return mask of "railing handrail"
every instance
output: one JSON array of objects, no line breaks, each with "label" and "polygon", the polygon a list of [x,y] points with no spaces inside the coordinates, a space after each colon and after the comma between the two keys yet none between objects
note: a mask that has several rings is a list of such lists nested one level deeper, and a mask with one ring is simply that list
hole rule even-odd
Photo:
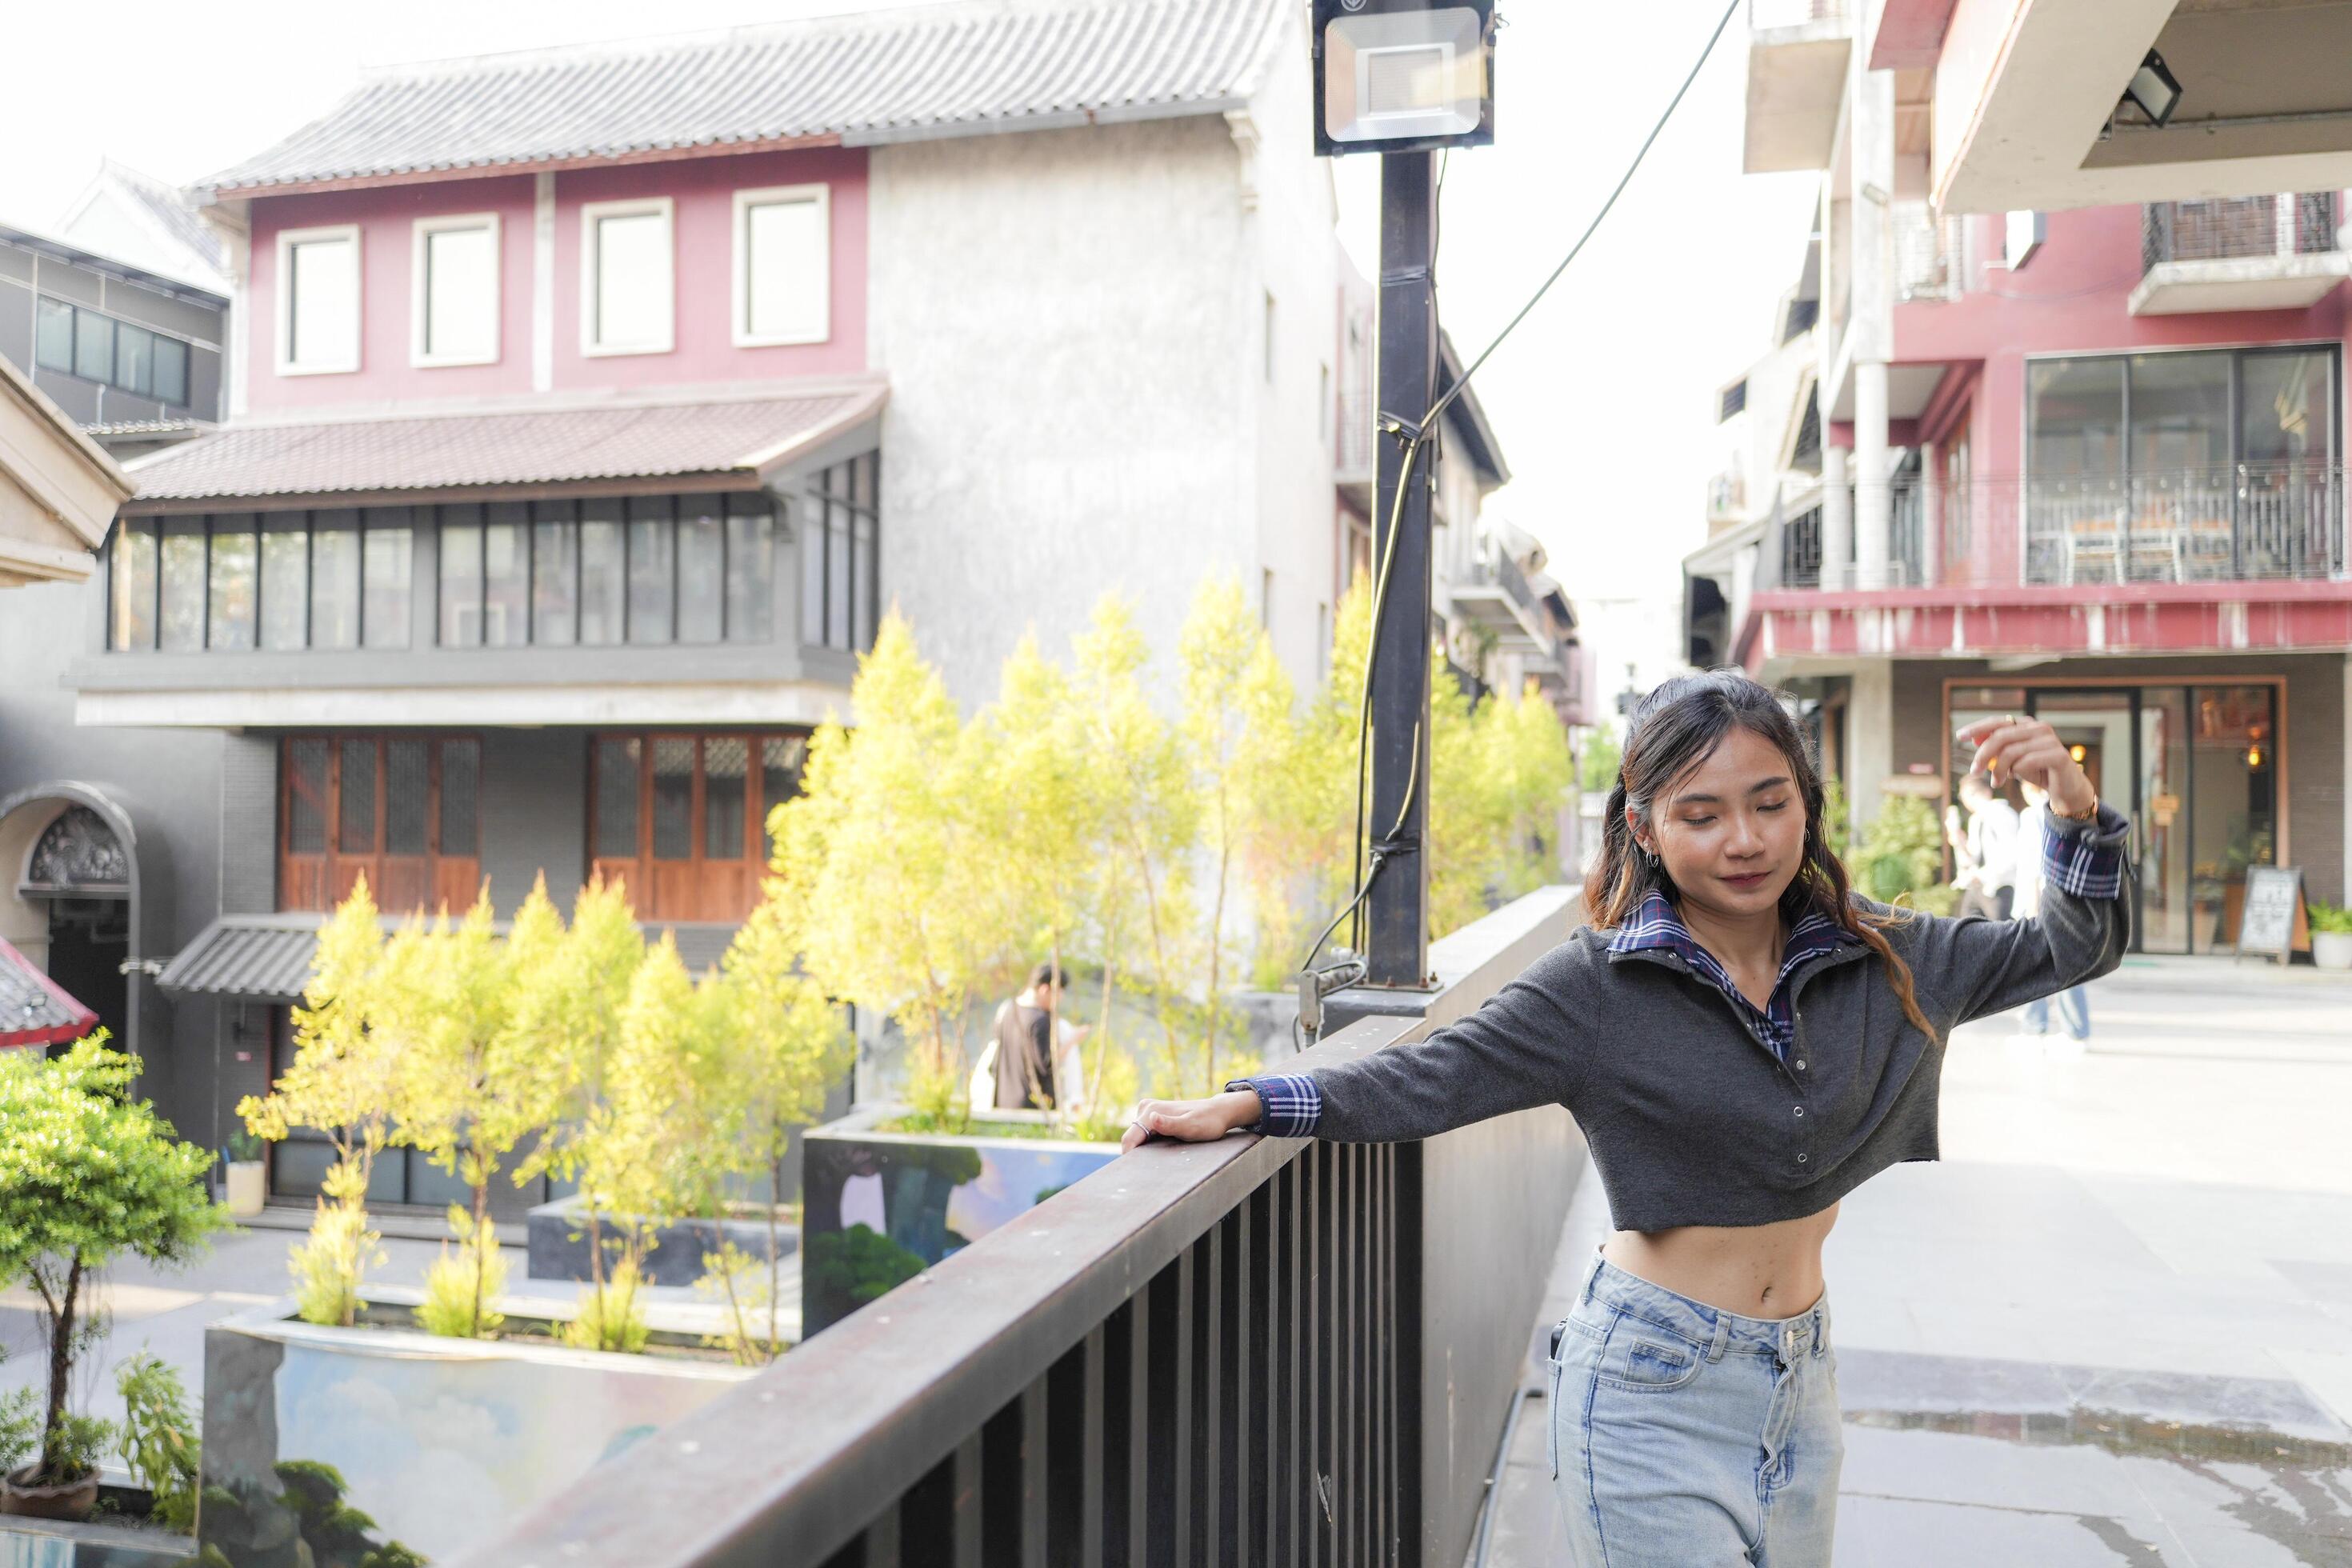
[{"label": "railing handrail", "polygon": [[2143,205],[2143,271],[2165,263],[2260,258],[2270,256],[2318,254],[2336,250],[2340,199],[2336,191],[2322,191],[2217,198],[2177,199]]},{"label": "railing handrail", "polygon": [[[599,1469],[530,1513],[503,1540],[458,1560],[462,1568],[709,1568],[825,1562],[956,1447],[1312,1143],[1246,1135],[1139,1152],[1013,1220],[795,1349],[772,1367],[630,1450],[625,1487]],[[1442,983],[1418,1016],[1365,1016],[1292,1060],[1292,1067],[1332,1066],[1412,1040],[1475,1007],[1541,951],[1572,907],[1573,888],[1536,892],[1433,945],[1430,960]]]}]

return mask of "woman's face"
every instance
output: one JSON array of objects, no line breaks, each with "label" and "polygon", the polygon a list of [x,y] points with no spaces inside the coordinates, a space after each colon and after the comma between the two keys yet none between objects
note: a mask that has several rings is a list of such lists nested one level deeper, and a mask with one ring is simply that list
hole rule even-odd
[{"label": "woman's face", "polygon": [[1653,803],[1648,840],[1685,901],[1727,919],[1749,917],[1774,910],[1803,864],[1806,811],[1792,765],[1775,742],[1743,726],[1735,726],[1706,760]]}]

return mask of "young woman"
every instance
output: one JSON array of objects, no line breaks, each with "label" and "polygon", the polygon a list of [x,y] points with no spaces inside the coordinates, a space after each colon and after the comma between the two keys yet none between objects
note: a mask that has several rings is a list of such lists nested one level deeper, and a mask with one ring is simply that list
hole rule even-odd
[{"label": "young woman", "polygon": [[2048,792],[2047,878],[2037,919],[1933,919],[1859,899],[1823,836],[1823,790],[1801,734],[1772,692],[1734,671],[1669,680],[1636,709],[1585,899],[1589,922],[1468,1018],[1405,1047],[1320,1072],[1245,1079],[1206,1101],[1144,1101],[1127,1139],[1211,1140],[1236,1130],[1356,1142],[1413,1140],[1539,1103],[1564,1103],[1587,1136],[1616,1228],[1587,1268],[1578,1305],[1555,1335],[1550,1410],[1555,1475],[1576,1563],[1587,1568],[1826,1568],[1843,1444],[1821,1255],[1842,1196],[1892,1163],[1936,1158],[1937,1086],[1945,1040],[1954,1027],[2114,970],[2128,941],[2123,817],[2106,807],[2046,723],[2009,718],[1969,725],[1974,773],[2030,780]]}]

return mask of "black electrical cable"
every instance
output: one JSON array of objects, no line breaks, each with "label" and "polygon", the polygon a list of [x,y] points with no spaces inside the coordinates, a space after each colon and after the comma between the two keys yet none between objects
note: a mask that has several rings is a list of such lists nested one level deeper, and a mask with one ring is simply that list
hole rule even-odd
[{"label": "black electrical cable", "polygon": [[[1340,921],[1361,909],[1378,868],[1377,861],[1367,867],[1365,852],[1366,772],[1370,708],[1370,686],[1383,629],[1386,592],[1396,552],[1394,546],[1404,501],[1421,450],[1446,411],[1463,394],[1479,370],[1529,316],[1586,247],[1628,186],[1702,70],[1739,5],[1739,0],[1731,0],[1677,89],[1606,199],[1571,248],[1527,302],[1430,410],[1406,444],[1381,564],[1376,578],[1360,714],[1356,818],[1351,847],[1351,867],[1357,879],[1353,899],[1315,945],[1318,951]],[[1433,212],[1433,263],[1435,236],[1442,235],[1442,219]],[[1402,437],[1406,428],[1400,421],[1387,434]],[[1360,928],[1352,936],[1360,952],[1363,945]],[[1315,950],[1310,950],[1307,967],[1311,967]]]}]

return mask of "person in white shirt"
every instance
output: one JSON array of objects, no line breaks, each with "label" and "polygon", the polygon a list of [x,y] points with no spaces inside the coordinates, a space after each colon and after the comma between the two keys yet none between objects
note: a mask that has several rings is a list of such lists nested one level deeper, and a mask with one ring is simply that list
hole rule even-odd
[{"label": "person in white shirt", "polygon": [[[1964,890],[1958,913],[2004,921],[2010,919],[2018,873],[2020,835],[2018,812],[1994,791],[1987,775],[1972,773],[1964,779],[1959,791],[1969,812],[1965,831],[1948,818],[1948,837],[1959,858],[1960,871],[1957,885]],[[2039,839],[2028,841],[2038,854]]]},{"label": "person in white shirt", "polygon": [[[2021,920],[2038,916],[2046,871],[2037,847],[2044,840],[2048,816],[2048,795],[2033,784],[2020,782],[2027,805],[2019,816],[2019,842],[2027,851],[2019,857],[2011,916]],[[2042,1038],[2051,1036],[2051,1009],[2053,999],[2066,1037],[2076,1046],[2086,1044],[2091,1031],[2086,987],[2077,984],[2050,997],[2040,998],[2026,1004],[2021,1037]]]}]

